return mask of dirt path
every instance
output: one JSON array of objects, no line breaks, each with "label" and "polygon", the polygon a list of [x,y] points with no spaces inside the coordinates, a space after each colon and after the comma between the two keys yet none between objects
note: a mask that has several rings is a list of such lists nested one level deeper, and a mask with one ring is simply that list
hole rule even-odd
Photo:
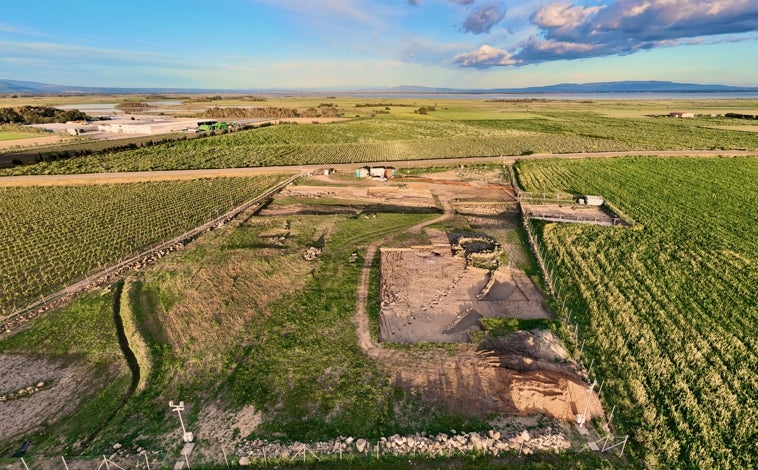
[{"label": "dirt path", "polygon": [[[0,177],[0,187],[7,186],[57,185],[116,183],[128,182],[185,179],[194,179],[208,177],[240,177],[271,173],[301,173],[312,172],[325,167],[334,168],[339,171],[351,171],[362,165],[355,163],[330,164],[244,168],[157,171],[83,174],[10,176]],[[551,154],[536,154],[525,156],[477,157],[469,158],[416,160],[410,161],[372,162],[372,166],[390,166],[408,168],[426,167],[437,165],[451,166],[464,164],[485,163],[498,163],[511,164],[519,160],[533,160],[557,158],[565,159],[608,158],[630,156],[671,157],[715,157],[719,156],[734,157],[758,156],[758,151],[742,151],[726,150],[722,151],[700,150],[691,150],[687,151],[640,151]]]}]

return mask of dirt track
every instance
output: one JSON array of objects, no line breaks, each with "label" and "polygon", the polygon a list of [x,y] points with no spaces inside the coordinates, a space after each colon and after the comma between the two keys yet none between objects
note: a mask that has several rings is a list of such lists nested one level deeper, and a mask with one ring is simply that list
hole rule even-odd
[{"label": "dirt track", "polygon": [[[285,166],[271,167],[238,168],[187,170],[105,173],[66,175],[36,175],[0,177],[0,186],[68,185],[79,184],[92,184],[203,178],[204,177],[239,177],[270,173],[299,173],[312,172],[320,168],[328,167],[343,171],[352,170],[362,165],[357,163],[344,163],[346,164]],[[758,151],[729,151],[691,150],[689,151],[645,151],[545,154],[536,154],[525,156],[475,157],[474,158],[440,159],[385,162],[371,162],[375,166],[396,166],[409,167],[448,166],[466,164],[491,162],[508,164],[520,160],[532,160],[556,158],[569,159],[596,158],[606,158],[630,156],[669,157],[715,157],[719,156],[732,157],[758,156]]]}]

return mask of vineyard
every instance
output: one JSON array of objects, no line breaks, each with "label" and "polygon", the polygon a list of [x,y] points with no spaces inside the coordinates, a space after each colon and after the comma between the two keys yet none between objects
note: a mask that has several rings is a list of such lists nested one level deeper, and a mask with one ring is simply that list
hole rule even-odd
[{"label": "vineyard", "polygon": [[584,350],[596,365],[599,376],[605,379],[607,406],[617,405],[617,426],[634,436],[633,453],[649,468],[754,468],[758,463],[755,447],[758,416],[758,292],[758,237],[754,228],[758,215],[758,159],[627,159],[605,160],[522,162],[517,167],[521,184],[529,191],[563,190],[575,193],[602,194],[639,222],[634,228],[607,228],[575,224],[541,224],[538,228],[567,304],[579,325],[580,340],[587,341]]},{"label": "vineyard", "polygon": [[3,228],[3,235],[0,239],[0,319],[47,294],[58,290],[120,260],[139,253],[153,244],[168,240],[198,226],[259,195],[286,177],[276,175],[251,178],[225,178],[184,181],[138,183],[92,186],[52,187],[8,187],[0,190],[0,224]]},{"label": "vineyard", "polygon": [[668,149],[758,149],[758,137],[753,133],[705,128],[705,123],[666,119],[624,119],[603,117],[590,113],[552,112],[519,119],[446,121],[442,120],[366,119],[315,125],[281,125],[200,139],[190,139],[119,152],[106,152],[94,155],[19,167],[3,170],[0,175],[105,172],[268,166],[309,164],[359,163],[439,158],[453,158],[526,154]]}]

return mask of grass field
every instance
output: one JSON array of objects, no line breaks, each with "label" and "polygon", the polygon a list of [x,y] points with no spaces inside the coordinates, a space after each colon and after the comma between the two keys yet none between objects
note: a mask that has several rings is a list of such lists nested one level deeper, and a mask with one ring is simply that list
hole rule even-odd
[{"label": "grass field", "polygon": [[526,190],[561,190],[582,194],[601,194],[639,222],[634,228],[606,228],[575,224],[543,224],[540,237],[556,270],[567,304],[573,311],[588,352],[605,383],[613,404],[618,405],[618,427],[634,436],[633,453],[650,468],[752,468],[758,463],[754,447],[758,417],[758,341],[758,297],[754,288],[758,282],[758,238],[755,231],[758,209],[758,158],[714,159],[618,159],[608,160],[521,162],[518,166],[519,179]]},{"label": "grass field", "polygon": [[0,141],[11,140],[24,139],[28,138],[39,137],[39,134],[34,134],[14,132],[8,132],[0,131]]},{"label": "grass field", "polygon": [[0,315],[4,316],[25,305],[132,255],[139,253],[152,244],[168,240],[200,225],[258,195],[285,178],[280,176],[263,176],[254,178],[226,178],[185,181],[63,187],[7,187],[0,190],[0,217],[5,235],[0,240]]}]

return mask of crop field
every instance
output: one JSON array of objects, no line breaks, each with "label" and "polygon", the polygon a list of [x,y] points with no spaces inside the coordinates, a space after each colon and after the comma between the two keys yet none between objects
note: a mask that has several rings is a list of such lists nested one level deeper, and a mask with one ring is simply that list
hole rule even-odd
[{"label": "crop field", "polygon": [[0,319],[27,304],[130,256],[139,253],[152,244],[168,240],[200,225],[258,195],[286,177],[272,175],[253,178],[226,178],[168,182],[137,183],[91,186],[51,187],[9,187],[0,189],[0,221],[4,234],[0,240]]},{"label": "crop field", "polygon": [[39,134],[28,133],[12,132],[8,132],[0,131],[0,141],[7,140],[25,139],[39,136]]},{"label": "crop field", "polygon": [[[758,138],[755,133],[707,128],[714,124],[705,119],[688,120],[664,118],[610,118],[595,113],[541,110],[533,114],[519,112],[502,119],[471,119],[449,120],[434,117],[434,111],[420,120],[393,117],[360,119],[326,124],[299,124],[281,125],[200,139],[190,139],[126,151],[106,153],[4,169],[0,175],[105,172],[267,166],[309,164],[360,163],[438,158],[455,158],[543,153],[594,152],[603,151],[714,149],[758,149]],[[463,118],[466,113],[452,115]]]},{"label": "crop field", "polygon": [[540,237],[554,266],[567,306],[573,311],[588,355],[593,358],[611,399],[617,406],[617,426],[634,437],[633,453],[650,468],[754,468],[758,463],[755,447],[758,416],[758,295],[755,288],[758,283],[758,158],[624,159],[603,160],[519,162],[518,177],[526,190],[562,190],[576,193],[601,194],[639,222],[633,228],[607,228],[575,224],[542,224]]}]

